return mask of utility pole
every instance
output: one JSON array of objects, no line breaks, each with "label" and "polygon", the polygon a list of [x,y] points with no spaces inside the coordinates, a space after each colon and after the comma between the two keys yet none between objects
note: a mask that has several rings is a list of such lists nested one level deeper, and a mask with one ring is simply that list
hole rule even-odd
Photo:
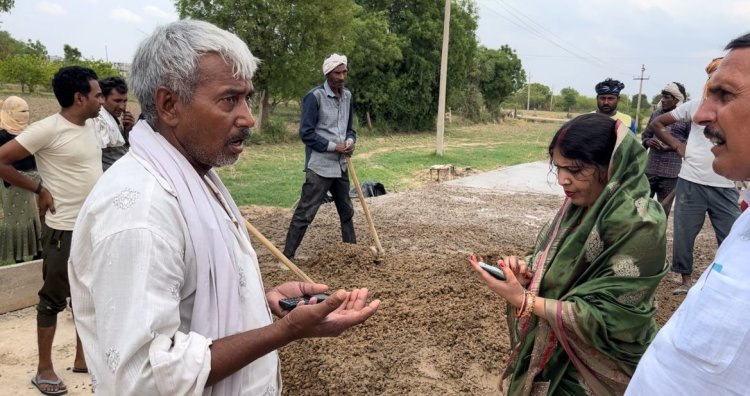
[{"label": "utility pole", "polygon": [[550,105],[550,111],[553,111],[553,104],[554,92],[554,88],[555,87],[551,86],[551,90]]},{"label": "utility pole", "polygon": [[526,110],[529,111],[530,109],[530,92],[531,78],[531,74],[529,74],[529,77],[527,87],[527,105]]},{"label": "utility pole", "polygon": [[637,132],[639,125],[639,117],[641,102],[642,90],[643,80],[647,80],[651,77],[648,77],[644,78],[643,76],[646,69],[645,68],[645,64],[642,64],[640,78],[634,76],[634,80],[640,80],[639,87],[637,102],[637,107],[635,119],[635,125],[636,131],[634,132]]},{"label": "utility pole", "polygon": [[437,130],[436,155],[441,156],[443,155],[443,146],[444,133],[445,111],[446,91],[447,77],[447,67],[449,43],[450,10],[451,6],[451,0],[445,0],[444,23],[440,73],[439,90],[439,98],[437,120]]}]

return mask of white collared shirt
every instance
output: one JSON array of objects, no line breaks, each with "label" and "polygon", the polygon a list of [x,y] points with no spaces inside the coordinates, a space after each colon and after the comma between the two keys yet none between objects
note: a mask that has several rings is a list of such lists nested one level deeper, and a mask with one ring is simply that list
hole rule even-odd
[{"label": "white collared shirt", "polygon": [[736,221],[731,231],[718,250],[714,261],[690,290],[682,304],[659,332],[641,360],[627,390],[626,395],[746,395],[750,386],[750,258],[750,211],[746,211]]}]

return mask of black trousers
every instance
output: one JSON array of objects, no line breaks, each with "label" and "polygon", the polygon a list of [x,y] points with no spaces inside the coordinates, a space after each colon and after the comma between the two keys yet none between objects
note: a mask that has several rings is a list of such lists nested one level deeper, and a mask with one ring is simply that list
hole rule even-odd
[{"label": "black trousers", "polygon": [[42,220],[43,272],[43,285],[38,293],[40,302],[37,306],[37,327],[54,327],[57,322],[57,314],[63,311],[67,305],[66,299],[70,296],[70,287],[68,277],[68,266],[72,237],[72,231],[56,230],[49,227]]},{"label": "black trousers", "polygon": [[653,175],[647,175],[650,186],[651,194],[652,198],[655,194],[657,200],[662,203],[666,216],[668,217],[671,210],[674,199],[674,194],[667,202],[663,202],[675,188],[677,183],[677,177],[673,178],[670,178]]},{"label": "black trousers", "polygon": [[356,244],[356,237],[353,222],[354,209],[349,194],[350,187],[348,174],[344,173],[343,177],[337,178],[330,178],[322,177],[308,169],[306,173],[306,177],[302,188],[300,200],[294,213],[287,233],[284,254],[287,258],[293,258],[305,234],[308,227],[314,219],[321,204],[327,192],[331,192],[340,219],[342,239],[345,243]]}]

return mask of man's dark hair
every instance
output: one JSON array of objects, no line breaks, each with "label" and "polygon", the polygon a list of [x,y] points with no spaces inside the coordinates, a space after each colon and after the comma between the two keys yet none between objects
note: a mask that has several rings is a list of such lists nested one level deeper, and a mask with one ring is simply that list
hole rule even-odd
[{"label": "man's dark hair", "polygon": [[87,96],[91,91],[91,87],[89,81],[98,79],[97,74],[91,69],[79,66],[61,67],[55,74],[52,81],[53,92],[59,103],[62,108],[67,108],[73,105],[74,101],[74,95],[79,92]]},{"label": "man's dark hair", "polygon": [[108,97],[114,89],[119,93],[124,95],[128,93],[128,87],[124,79],[120,77],[115,76],[111,76],[98,81],[104,97]]},{"label": "man's dark hair", "polygon": [[750,33],[748,33],[734,39],[727,44],[724,50],[730,50],[734,49],[750,47]]}]

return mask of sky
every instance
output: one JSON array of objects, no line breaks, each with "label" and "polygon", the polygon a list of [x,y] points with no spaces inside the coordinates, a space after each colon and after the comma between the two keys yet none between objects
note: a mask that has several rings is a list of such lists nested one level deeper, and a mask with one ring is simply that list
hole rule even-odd
[{"label": "sky", "polygon": [[[585,96],[595,96],[593,85],[607,77],[618,79],[626,85],[623,93],[629,95],[638,94],[641,68],[645,64],[643,91],[651,99],[670,81],[682,82],[691,96],[700,95],[705,78],[704,66],[713,58],[723,54],[722,48],[733,38],[750,31],[750,0],[475,0],[478,7],[479,21],[477,36],[479,43],[489,48],[497,48],[505,44],[516,50],[531,81],[548,85],[557,95],[563,87],[572,87]],[[0,14],[0,29],[8,31],[15,39],[40,41],[46,46],[50,55],[63,56],[63,45],[68,44],[79,49],[84,57],[129,63],[140,41],[157,26],[178,19],[173,0],[18,0],[10,13]]]}]

